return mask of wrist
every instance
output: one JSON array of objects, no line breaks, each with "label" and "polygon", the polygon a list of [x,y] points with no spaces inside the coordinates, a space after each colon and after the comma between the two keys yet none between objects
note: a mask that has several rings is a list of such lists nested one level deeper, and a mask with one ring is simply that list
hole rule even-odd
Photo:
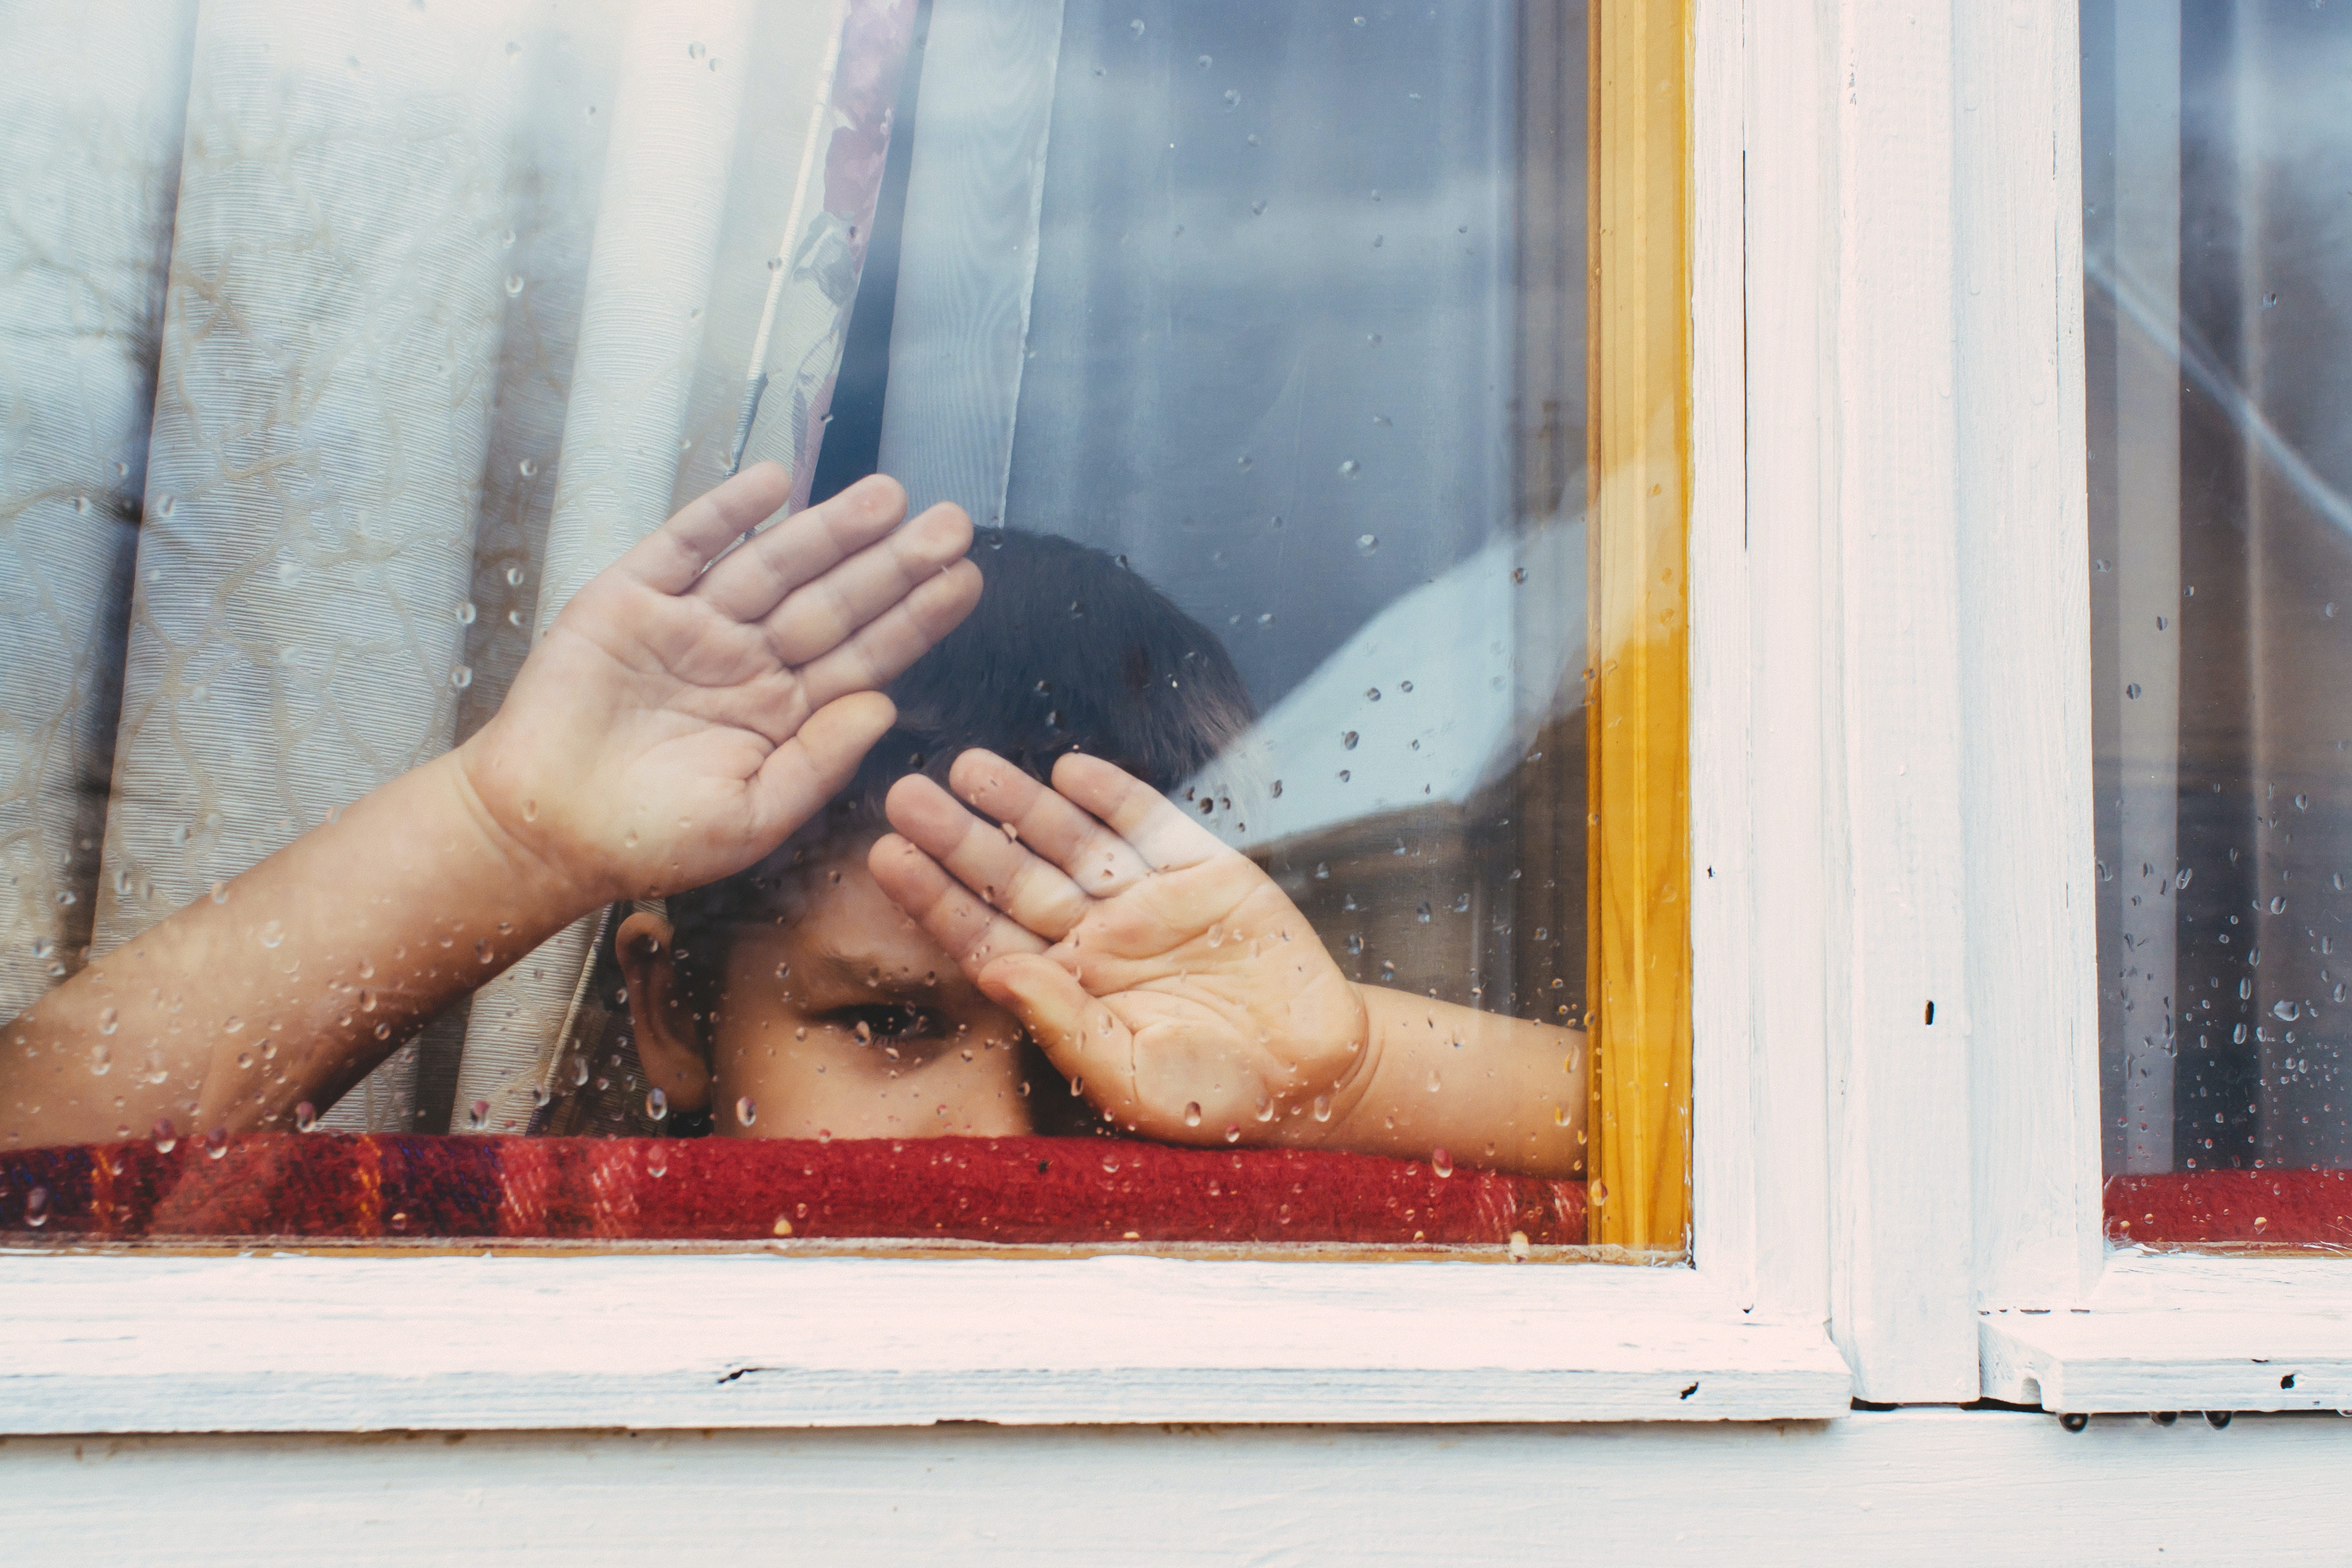
[{"label": "wrist", "polygon": [[501,904],[512,906],[515,924],[551,934],[621,894],[578,870],[576,858],[563,855],[551,838],[530,830],[535,804],[526,795],[514,809],[501,810],[497,804],[508,793],[498,790],[495,764],[488,763],[479,734],[431,765],[443,771],[446,796],[465,825],[475,855],[500,879]]},{"label": "wrist", "polygon": [[1390,1040],[1385,1020],[1387,994],[1375,987],[1349,982],[1359,1005],[1362,1031],[1358,1047],[1330,1090],[1329,1121],[1317,1124],[1313,1142],[1319,1146],[1358,1152],[1383,1151],[1394,1139],[1393,1121],[1384,1091]]}]

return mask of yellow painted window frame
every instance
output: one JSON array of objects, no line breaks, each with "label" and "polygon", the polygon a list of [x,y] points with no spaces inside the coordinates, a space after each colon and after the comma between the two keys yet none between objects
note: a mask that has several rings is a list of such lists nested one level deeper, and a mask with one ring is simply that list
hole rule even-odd
[{"label": "yellow painted window frame", "polygon": [[1685,1247],[1690,1220],[1692,976],[1690,904],[1688,528],[1692,489],[1691,155],[1691,0],[1592,0],[1589,22],[1587,362],[1588,672],[1588,982],[1591,1063],[1590,1241],[1645,1248]]}]

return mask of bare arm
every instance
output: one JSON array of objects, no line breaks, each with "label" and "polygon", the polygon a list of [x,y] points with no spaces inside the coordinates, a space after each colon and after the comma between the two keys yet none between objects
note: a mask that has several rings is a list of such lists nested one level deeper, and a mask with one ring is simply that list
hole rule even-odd
[{"label": "bare arm", "polygon": [[100,959],[0,1030],[0,1147],[143,1134],[163,1119],[189,1133],[283,1125],[305,1104],[323,1110],[449,1001],[479,986],[580,915],[618,897],[649,897],[720,879],[760,858],[823,805],[894,718],[877,689],[956,624],[978,595],[967,521],[954,508],[936,508],[903,529],[904,494],[888,480],[869,480],[726,552],[785,500],[789,476],[767,463],[692,503],[573,598],[530,656],[499,716],[465,746],[389,784],[197,903]]}]

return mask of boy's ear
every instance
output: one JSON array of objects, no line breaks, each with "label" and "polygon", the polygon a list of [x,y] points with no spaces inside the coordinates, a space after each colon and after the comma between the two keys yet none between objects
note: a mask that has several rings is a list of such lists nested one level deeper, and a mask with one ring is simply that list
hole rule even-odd
[{"label": "boy's ear", "polygon": [[702,1111],[709,1105],[711,1075],[693,1018],[682,997],[676,964],[671,924],[659,914],[639,910],[623,921],[615,940],[640,1063],[648,1079],[678,1111]]}]

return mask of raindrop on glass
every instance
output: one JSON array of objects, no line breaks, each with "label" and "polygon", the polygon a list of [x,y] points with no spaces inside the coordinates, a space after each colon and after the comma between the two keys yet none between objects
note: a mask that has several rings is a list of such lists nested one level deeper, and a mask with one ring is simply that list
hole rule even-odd
[{"label": "raindrop on glass", "polygon": [[647,1094],[645,1109],[647,1116],[656,1122],[663,1121],[668,1113],[667,1096],[661,1089],[654,1088]]},{"label": "raindrop on glass", "polygon": [[1431,1157],[1432,1169],[1441,1179],[1450,1177],[1454,1170],[1453,1160],[1448,1151],[1441,1147],[1433,1151]]},{"label": "raindrop on glass", "polygon": [[452,687],[461,690],[470,687],[473,679],[473,672],[469,667],[461,664],[453,668],[448,680]]},{"label": "raindrop on glass", "polygon": [[[152,1131],[153,1145],[159,1153],[169,1154],[177,1145],[177,1131],[170,1118],[162,1118],[154,1122]],[[308,1110],[307,1104],[299,1109]]]},{"label": "raindrop on glass", "polygon": [[509,274],[504,280],[505,291],[511,297],[518,297],[525,289],[525,279],[520,275]]}]

